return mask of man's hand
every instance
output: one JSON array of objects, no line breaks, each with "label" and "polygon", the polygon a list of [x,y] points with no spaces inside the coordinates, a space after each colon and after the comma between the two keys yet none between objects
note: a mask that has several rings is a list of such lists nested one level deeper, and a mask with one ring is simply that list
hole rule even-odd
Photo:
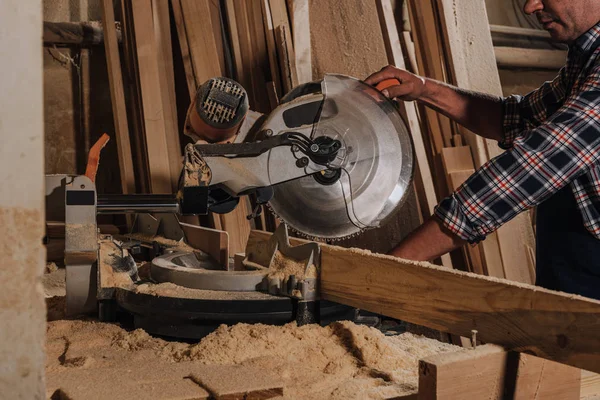
[{"label": "man's hand", "polygon": [[392,99],[396,98],[405,101],[412,101],[419,100],[423,95],[426,89],[426,80],[419,76],[404,70],[388,65],[377,72],[369,76],[365,81],[365,83],[374,86],[387,79],[397,79],[400,83],[400,85],[394,85],[382,91],[385,96]]},{"label": "man's hand", "polygon": [[392,66],[386,66],[366,79],[365,83],[374,86],[386,79],[397,79],[401,85],[390,86],[382,92],[385,96],[405,101],[417,101],[439,112],[475,133],[486,138],[501,141],[503,137],[503,103],[500,97],[465,90],[428,78],[424,78]]}]

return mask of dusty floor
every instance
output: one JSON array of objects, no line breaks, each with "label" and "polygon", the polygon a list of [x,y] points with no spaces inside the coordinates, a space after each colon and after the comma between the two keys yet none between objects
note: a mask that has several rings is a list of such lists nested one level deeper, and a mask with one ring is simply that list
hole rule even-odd
[{"label": "dusty floor", "polygon": [[[83,396],[89,400],[92,386],[110,387],[110,370],[126,367],[149,377],[159,369],[167,376],[169,370],[205,365],[238,365],[256,368],[271,373],[284,383],[284,399],[387,399],[417,392],[418,360],[429,355],[458,350],[454,346],[409,333],[387,337],[379,330],[345,321],[322,327],[315,325],[299,327],[292,323],[282,326],[240,324],[233,326],[222,326],[198,343],[192,344],[166,341],[149,335],[143,330],[127,331],[117,325],[101,323],[90,320],[65,320],[62,308],[64,304],[64,269],[59,269],[46,275],[44,280],[49,308],[49,321],[47,331],[47,361],[46,366],[48,393],[49,398],[63,389],[63,398],[76,400]],[[161,384],[153,389],[153,398],[172,398],[182,399],[194,397],[173,397],[171,386]],[[82,387],[81,380],[94,377]]]}]

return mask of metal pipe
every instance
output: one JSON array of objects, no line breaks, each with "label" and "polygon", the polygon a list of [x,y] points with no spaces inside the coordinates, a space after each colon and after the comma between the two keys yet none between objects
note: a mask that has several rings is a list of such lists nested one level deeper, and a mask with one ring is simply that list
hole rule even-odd
[{"label": "metal pipe", "polygon": [[104,214],[142,213],[179,213],[180,209],[179,203],[174,195],[168,194],[130,194],[126,195],[120,194],[105,194],[97,196],[97,214]]}]

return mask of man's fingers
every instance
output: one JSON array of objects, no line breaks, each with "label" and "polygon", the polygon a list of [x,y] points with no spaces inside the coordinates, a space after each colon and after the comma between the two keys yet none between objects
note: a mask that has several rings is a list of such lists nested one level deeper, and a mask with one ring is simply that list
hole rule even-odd
[{"label": "man's fingers", "polygon": [[410,82],[408,83],[402,83],[402,84],[389,87],[383,91],[383,94],[391,99],[396,98],[404,99],[406,97],[410,97],[414,90],[414,85]]},{"label": "man's fingers", "polygon": [[401,80],[400,74],[401,70],[391,66],[386,66],[381,70],[372,74],[364,80],[365,83],[373,86],[386,79],[397,78],[395,79]]}]

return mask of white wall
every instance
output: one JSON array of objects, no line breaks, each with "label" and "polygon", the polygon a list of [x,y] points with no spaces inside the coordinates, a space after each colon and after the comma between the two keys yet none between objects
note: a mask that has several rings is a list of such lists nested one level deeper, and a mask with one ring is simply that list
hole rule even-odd
[{"label": "white wall", "polygon": [[0,271],[0,397],[8,399],[29,399],[44,398],[44,358],[45,306],[40,282],[44,266],[45,253],[42,242],[44,232],[43,137],[42,48],[41,38],[42,18],[42,1],[2,0],[0,4],[0,109],[0,258],[1,262]]}]

